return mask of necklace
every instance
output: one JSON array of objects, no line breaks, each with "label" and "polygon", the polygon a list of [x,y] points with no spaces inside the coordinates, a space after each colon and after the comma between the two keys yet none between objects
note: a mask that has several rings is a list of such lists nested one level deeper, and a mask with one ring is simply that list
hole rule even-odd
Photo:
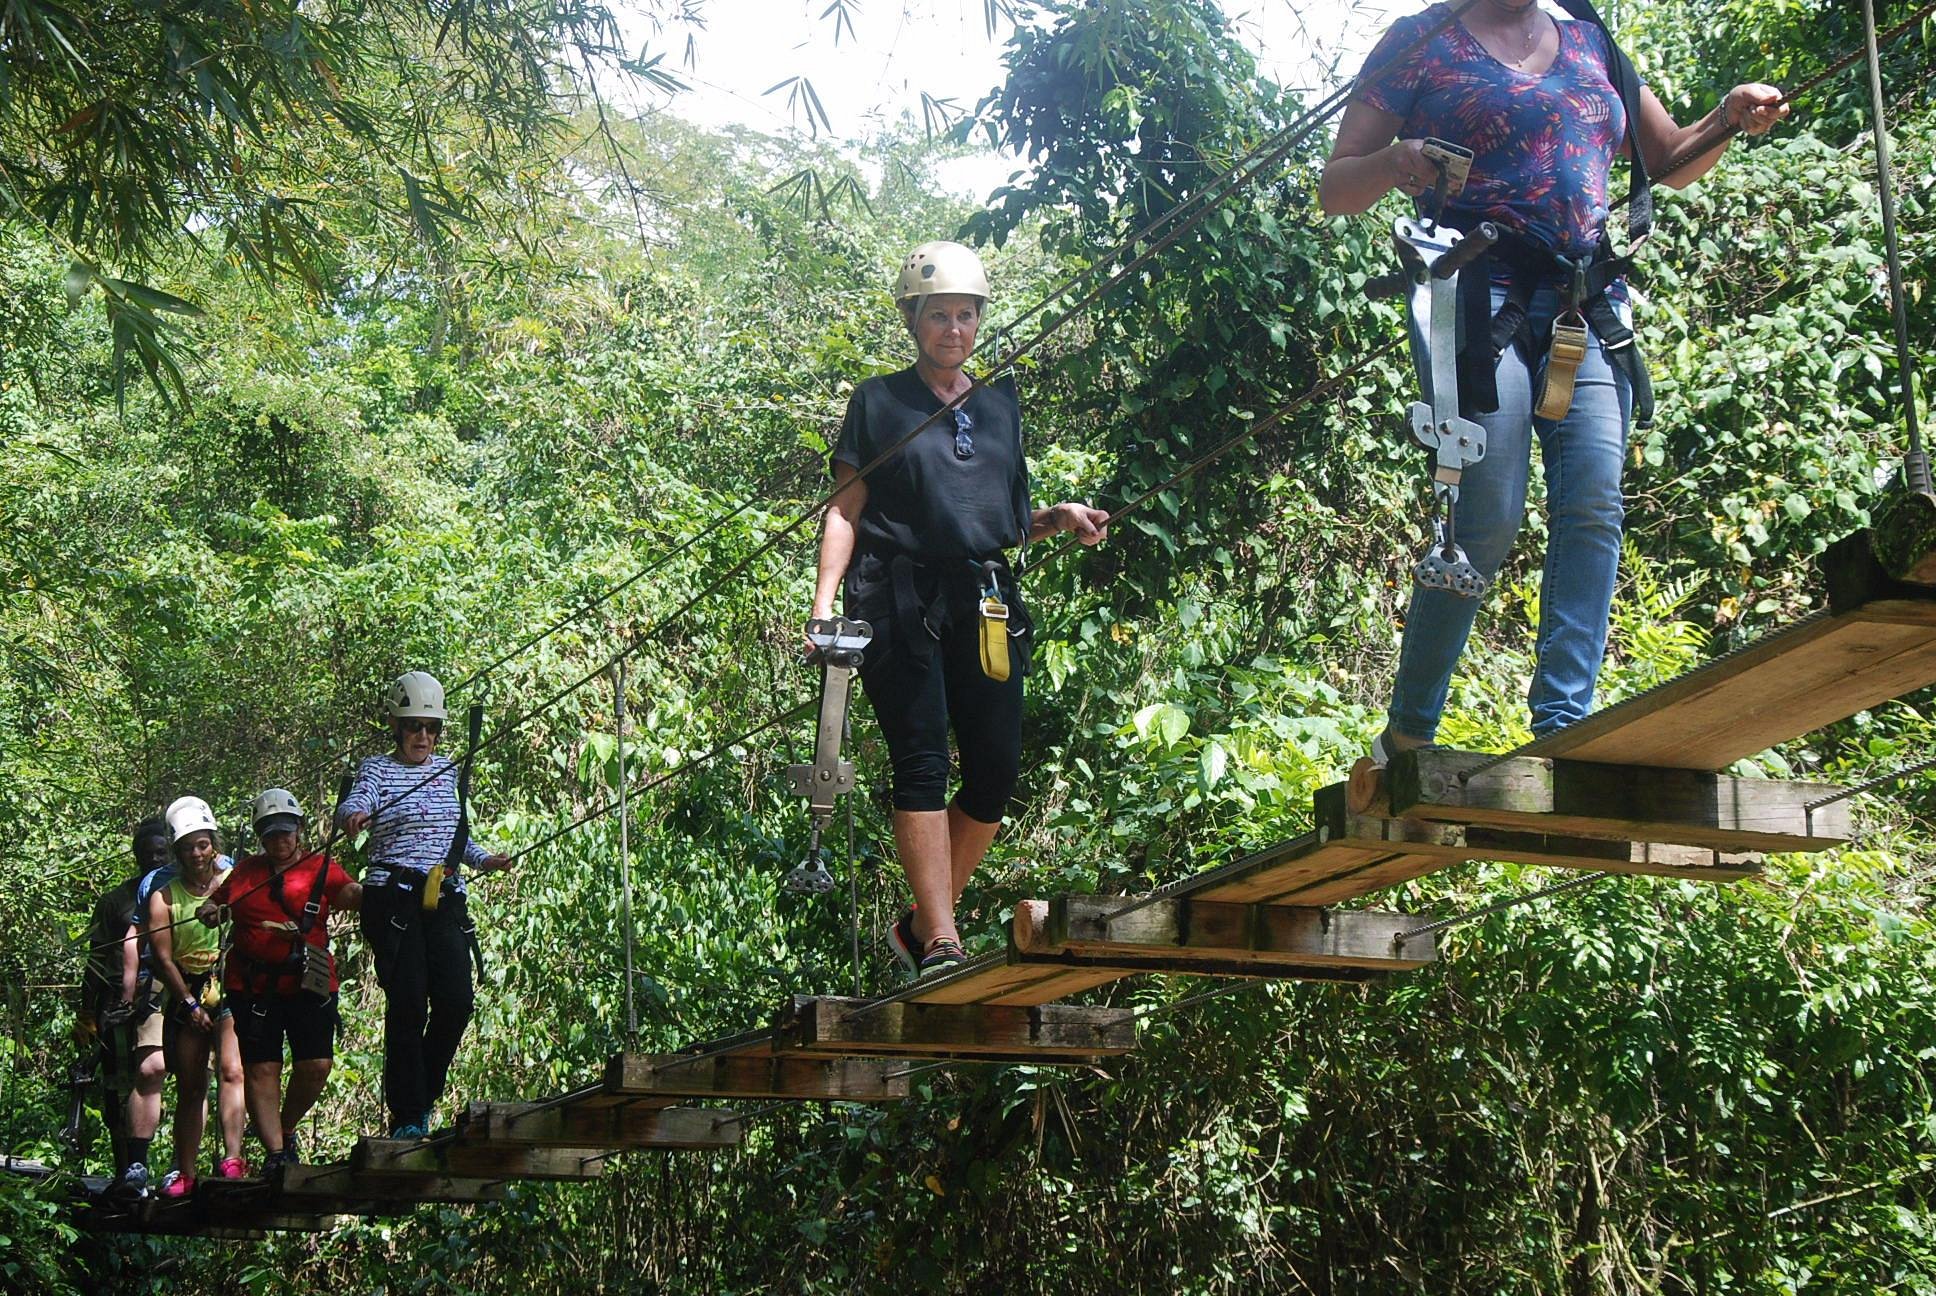
[{"label": "necklace", "polygon": [[1502,27],[1498,34],[1510,40],[1516,38],[1518,43],[1518,51],[1500,60],[1517,69],[1537,55],[1544,28],[1536,0],[1520,5],[1505,3],[1500,0],[1488,0],[1488,8],[1508,20],[1518,20],[1517,28]]}]

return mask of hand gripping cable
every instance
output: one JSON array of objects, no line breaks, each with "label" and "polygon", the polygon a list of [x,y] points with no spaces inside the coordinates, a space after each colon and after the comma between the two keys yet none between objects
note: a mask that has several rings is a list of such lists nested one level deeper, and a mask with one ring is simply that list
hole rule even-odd
[{"label": "hand gripping cable", "polygon": [[790,765],[788,773],[793,792],[808,799],[811,817],[811,840],[805,859],[787,874],[782,885],[790,892],[820,895],[832,890],[835,881],[825,866],[821,841],[839,795],[852,790],[855,770],[841,755],[853,680],[874,633],[868,622],[839,617],[809,619],[805,633],[813,648],[807,663],[818,663],[822,669],[814,758],[811,763]]}]

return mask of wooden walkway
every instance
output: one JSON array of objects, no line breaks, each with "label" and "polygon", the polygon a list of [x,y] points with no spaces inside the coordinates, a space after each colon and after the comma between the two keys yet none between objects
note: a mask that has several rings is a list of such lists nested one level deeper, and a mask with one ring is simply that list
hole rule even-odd
[{"label": "wooden walkway", "polygon": [[272,1179],[203,1184],[182,1202],[117,1202],[100,1180],[83,1181],[88,1226],[227,1238],[332,1226],[343,1217],[399,1214],[420,1203],[492,1201],[510,1179],[594,1179],[621,1151],[733,1148],[742,1138],[749,1108],[790,1101],[888,1102],[907,1096],[909,1075],[930,1059],[1074,1064],[1133,1049],[1137,1024],[1131,1011],[1058,1002],[1139,974],[1359,981],[1417,968],[1437,958],[1436,944],[1413,915],[1335,907],[1438,869],[1475,858],[1729,882],[1758,872],[1761,852],[1826,850],[1848,840],[1848,803],[1820,804],[1838,790],[1821,785],[1725,776],[1733,762],[1936,682],[1936,584],[1902,584],[1881,570],[1865,532],[1830,548],[1824,559],[1828,608],[1557,734],[1501,756],[1434,750],[1402,757],[1355,810],[1343,783],[1316,794],[1312,831],[1143,897],[1068,895],[1018,905],[1005,949],[877,999],[796,996],[765,1029],[696,1044],[676,1054],[614,1056],[599,1079],[545,1104],[473,1103],[454,1129],[418,1143],[363,1138],[345,1163],[285,1169]]}]

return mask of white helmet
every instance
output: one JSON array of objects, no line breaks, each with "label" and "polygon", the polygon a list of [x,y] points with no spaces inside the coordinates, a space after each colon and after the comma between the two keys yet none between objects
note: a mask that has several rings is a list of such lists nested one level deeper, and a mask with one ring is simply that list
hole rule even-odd
[{"label": "white helmet", "polygon": [[447,716],[443,687],[435,677],[424,671],[410,671],[399,677],[392,686],[388,698],[389,714],[394,719],[415,717],[445,720]]},{"label": "white helmet", "polygon": [[896,289],[896,302],[903,305],[934,294],[967,294],[986,302],[990,295],[989,285],[981,260],[975,251],[959,243],[950,241],[933,241],[916,246],[907,256],[900,271]]},{"label": "white helmet", "polygon": [[183,796],[171,803],[165,813],[171,844],[179,843],[185,838],[199,831],[218,832],[218,827],[211,810],[206,801],[194,796]]},{"label": "white helmet", "polygon": [[258,838],[264,838],[275,831],[300,831],[304,823],[304,815],[299,803],[292,793],[282,788],[270,788],[259,794],[251,805],[250,820]]}]

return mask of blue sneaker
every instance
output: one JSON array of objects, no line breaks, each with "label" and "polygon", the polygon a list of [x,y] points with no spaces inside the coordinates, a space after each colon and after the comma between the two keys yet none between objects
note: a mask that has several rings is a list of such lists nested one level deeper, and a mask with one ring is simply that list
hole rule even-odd
[{"label": "blue sneaker", "polygon": [[420,1140],[428,1137],[427,1121],[420,1119],[392,1124],[388,1137],[393,1140]]}]

